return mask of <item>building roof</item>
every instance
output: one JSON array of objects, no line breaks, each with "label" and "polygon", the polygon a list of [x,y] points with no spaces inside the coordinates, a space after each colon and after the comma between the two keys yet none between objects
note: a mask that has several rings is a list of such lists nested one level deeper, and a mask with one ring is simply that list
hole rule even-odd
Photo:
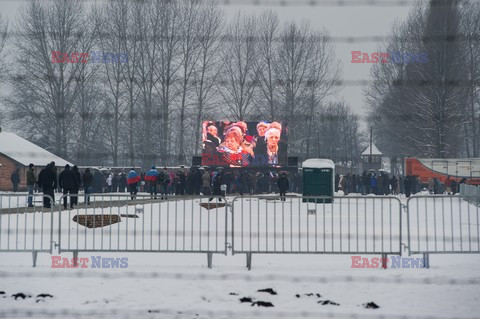
[{"label": "building roof", "polygon": [[325,159],[313,158],[314,159],[309,159],[305,160],[302,164],[302,168],[329,168],[334,169],[335,167],[335,165],[333,161],[329,159]]},{"label": "building roof", "polygon": [[31,162],[36,166],[44,166],[53,161],[55,162],[56,166],[64,166],[67,164],[72,165],[71,163],[40,147],[13,133],[7,132],[0,132],[0,153],[8,157],[25,166],[28,166]]},{"label": "building roof", "polygon": [[[372,143],[372,155],[382,155],[382,154],[376,146]],[[363,155],[370,155],[370,145],[369,145],[362,154]]]}]

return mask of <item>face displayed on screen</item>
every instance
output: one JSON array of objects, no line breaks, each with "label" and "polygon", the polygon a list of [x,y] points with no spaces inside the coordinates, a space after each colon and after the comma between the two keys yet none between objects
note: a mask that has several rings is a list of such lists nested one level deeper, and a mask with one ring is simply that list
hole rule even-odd
[{"label": "face displayed on screen", "polygon": [[238,150],[239,145],[235,137],[231,136],[227,136],[225,139],[225,146],[231,150],[236,151]]},{"label": "face displayed on screen", "polygon": [[257,131],[259,136],[264,137],[266,130],[267,132],[268,126],[266,125],[261,124],[257,126]]},{"label": "face displayed on screen", "polygon": [[208,133],[216,137],[217,137],[218,133],[218,129],[214,126],[212,125],[208,127],[207,130]]},{"label": "face displayed on screen", "polygon": [[277,147],[280,140],[280,135],[279,131],[275,130],[273,130],[268,134],[267,141],[267,145],[270,149],[271,148]]}]

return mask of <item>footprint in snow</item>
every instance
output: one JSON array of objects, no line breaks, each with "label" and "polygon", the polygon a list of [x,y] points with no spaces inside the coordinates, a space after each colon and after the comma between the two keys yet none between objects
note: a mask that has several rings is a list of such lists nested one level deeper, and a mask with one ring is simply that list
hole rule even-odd
[{"label": "footprint in snow", "polygon": [[252,307],[256,305],[256,306],[261,307],[274,307],[274,306],[271,302],[257,301],[255,302],[253,302],[251,306],[252,306]]},{"label": "footprint in snow", "polygon": [[369,302],[365,304],[362,304],[363,307],[367,309],[376,309],[381,308],[378,305],[373,302]]},{"label": "footprint in snow", "polygon": [[265,289],[260,289],[256,291],[259,292],[266,292],[271,294],[272,295],[277,295],[277,292],[275,291],[271,288],[267,288]]},{"label": "footprint in snow", "polygon": [[18,294],[14,294],[11,296],[16,298],[14,299],[17,300],[19,298],[25,299],[27,298],[31,298],[31,295],[26,295],[23,293],[16,293]]},{"label": "footprint in snow", "polygon": [[321,301],[316,302],[322,305],[332,305],[339,306],[339,304],[335,302],[328,300],[323,300],[325,301],[319,300]]},{"label": "footprint in snow", "polygon": [[253,299],[249,297],[244,297],[240,299],[239,299],[241,303],[249,303],[253,302]]}]

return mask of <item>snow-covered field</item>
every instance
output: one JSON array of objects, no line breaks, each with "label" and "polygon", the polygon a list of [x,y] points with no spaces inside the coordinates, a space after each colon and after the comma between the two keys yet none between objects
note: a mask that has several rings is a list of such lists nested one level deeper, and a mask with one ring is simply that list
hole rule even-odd
[{"label": "snow-covered field", "polygon": [[[221,250],[225,247],[225,228],[230,229],[232,223],[225,224],[225,208],[208,210],[200,208],[198,200],[105,208],[104,212],[110,214],[136,214],[138,218],[123,218],[121,223],[98,229],[88,229],[73,222],[72,217],[77,214],[100,214],[100,207],[63,212],[60,224],[57,211],[53,217],[53,229],[49,229],[52,221],[44,213],[43,228],[45,235],[52,231],[56,244],[57,228],[61,227],[61,249],[80,250],[79,258],[89,258],[86,268],[52,268],[52,258],[59,255],[56,247],[53,254],[39,253],[36,268],[32,268],[32,254],[0,252],[0,318],[26,317],[57,318],[92,317],[136,318],[141,317],[164,318],[265,318],[384,317],[478,318],[480,309],[480,276],[477,269],[480,254],[430,255],[431,269],[393,269],[389,260],[388,269],[352,268],[352,255],[372,258],[380,255],[347,254],[349,245],[351,250],[367,247],[366,252],[380,252],[382,224],[384,232],[384,248],[390,248],[390,226],[392,230],[392,244],[395,249],[399,240],[399,214],[403,214],[402,223],[404,230],[402,242],[406,243],[406,214],[400,210],[396,200],[370,200],[365,201],[345,198],[333,205],[292,202],[245,200],[234,202],[235,251],[247,251],[252,243],[252,251],[289,251],[297,248],[301,251],[333,251],[347,253],[342,255],[276,254],[253,254],[252,271],[247,271],[245,254],[214,254],[213,269],[207,269],[207,254],[188,253],[188,251]],[[455,205],[445,206],[442,216],[436,200],[427,199],[429,240],[433,240],[434,222],[454,222],[453,238],[459,239],[461,228],[464,241],[470,233],[472,250],[478,249],[478,216],[476,207],[455,198]],[[8,216],[3,214],[0,224],[0,250],[15,246],[31,248],[38,243],[41,213],[28,213]],[[97,255],[103,258],[127,258],[127,268],[91,268]],[[175,249],[186,253],[134,253],[127,250],[158,250],[167,251]],[[120,249],[124,252],[81,252],[82,249]],[[361,305],[373,302],[381,308],[367,309]],[[274,307],[258,307],[258,301],[270,302]],[[256,291],[271,287],[277,294]],[[25,232],[5,232],[17,226]],[[61,257],[72,259],[72,253],[61,253]],[[23,292],[27,298],[11,296]],[[240,302],[243,297],[252,298],[250,302]],[[463,217],[450,219],[450,207],[453,215]],[[36,297],[41,294],[49,294],[54,297]],[[245,232],[252,222],[252,232]],[[48,241],[44,238],[43,248],[48,246]],[[373,251],[373,242],[379,244]],[[243,226],[244,236],[239,233]],[[37,233],[33,235],[33,224]]]}]

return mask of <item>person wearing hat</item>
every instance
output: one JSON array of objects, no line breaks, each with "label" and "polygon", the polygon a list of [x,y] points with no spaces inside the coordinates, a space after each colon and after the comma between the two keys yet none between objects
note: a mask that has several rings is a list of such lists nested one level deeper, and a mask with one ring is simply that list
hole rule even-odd
[{"label": "person wearing hat", "polygon": [[45,168],[41,170],[38,179],[38,184],[42,189],[44,195],[43,200],[43,208],[51,208],[51,200],[55,201],[54,191],[57,186],[57,176],[55,171],[55,167],[51,167],[52,163],[48,163]]},{"label": "person wearing hat", "polygon": [[26,179],[28,194],[29,194],[28,199],[28,207],[33,207],[33,196],[34,186],[36,182],[36,179],[34,171],[34,164],[30,163],[29,166],[29,168],[26,175]]}]

